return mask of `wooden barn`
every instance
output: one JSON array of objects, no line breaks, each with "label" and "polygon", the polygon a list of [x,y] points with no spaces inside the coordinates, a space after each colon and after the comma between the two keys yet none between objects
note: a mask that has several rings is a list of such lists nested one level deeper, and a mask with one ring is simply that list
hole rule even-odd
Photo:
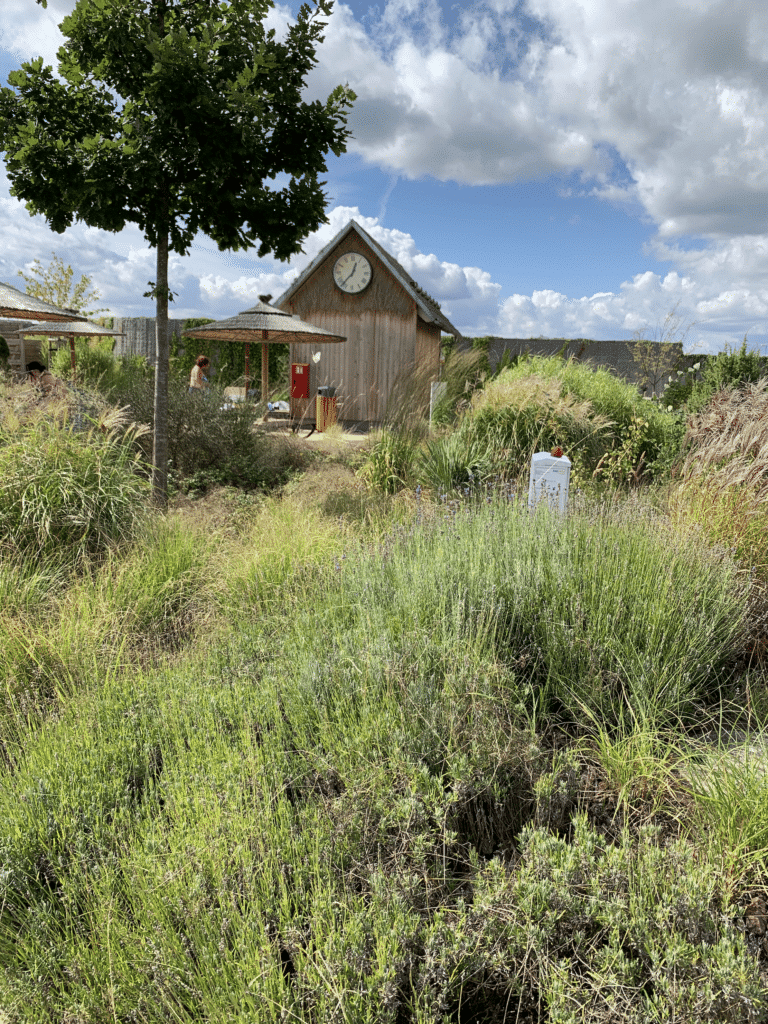
[{"label": "wooden barn", "polygon": [[320,253],[274,305],[347,340],[344,344],[313,345],[291,344],[291,363],[307,364],[310,371],[310,399],[307,418],[312,418],[312,400],[319,386],[335,386],[340,420],[375,424],[383,420],[393,388],[408,375],[423,382],[421,400],[428,401],[429,381],[439,379],[441,334],[460,335],[440,309],[439,305],[416,284],[402,266],[353,219]]}]

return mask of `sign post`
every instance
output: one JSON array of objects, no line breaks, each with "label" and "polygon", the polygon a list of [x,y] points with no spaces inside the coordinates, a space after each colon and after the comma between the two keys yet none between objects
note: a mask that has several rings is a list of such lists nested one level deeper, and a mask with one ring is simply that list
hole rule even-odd
[{"label": "sign post", "polygon": [[546,503],[549,508],[555,509],[561,513],[565,513],[568,499],[571,465],[571,461],[563,455],[561,449],[555,448],[554,453],[546,452],[538,452],[532,456],[528,499],[529,509],[534,510],[540,503]]}]

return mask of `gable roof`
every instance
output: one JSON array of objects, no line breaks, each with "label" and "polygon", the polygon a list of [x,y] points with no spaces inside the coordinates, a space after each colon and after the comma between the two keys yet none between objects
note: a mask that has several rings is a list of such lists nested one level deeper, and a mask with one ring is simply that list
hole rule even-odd
[{"label": "gable roof", "polygon": [[416,303],[419,316],[428,323],[435,323],[446,333],[458,338],[462,336],[442,312],[438,303],[414,281],[397,260],[378,243],[354,220],[350,220],[346,227],[332,239],[311,262],[287,290],[273,303],[278,307],[290,300],[303,284],[322,263],[331,251],[349,234],[354,232],[372,249],[395,278]]}]

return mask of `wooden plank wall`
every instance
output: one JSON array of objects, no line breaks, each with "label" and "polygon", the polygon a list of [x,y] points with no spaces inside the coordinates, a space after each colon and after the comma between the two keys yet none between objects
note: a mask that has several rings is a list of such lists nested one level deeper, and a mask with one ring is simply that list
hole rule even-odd
[{"label": "wooden plank wall", "polygon": [[[408,319],[389,314],[367,311],[355,316],[341,314],[337,312],[315,313],[311,317],[301,312],[302,318],[333,333],[347,336],[347,342],[339,344],[291,346],[291,362],[309,362],[313,367],[312,381],[313,395],[317,393],[317,386],[328,385],[336,386],[340,420],[378,422],[384,418],[387,401],[395,381],[402,372],[413,366],[414,358],[415,311]],[[312,354],[320,351],[320,361],[312,365]]]},{"label": "wooden plank wall", "polygon": [[[115,337],[114,356],[144,356],[149,364],[154,365],[156,354],[156,339],[155,318],[141,317],[137,318],[114,318],[113,329],[124,333],[124,337]],[[169,329],[170,335],[177,334],[181,337],[185,319],[169,319]]]},{"label": "wooden plank wall", "polygon": [[433,379],[437,379],[440,365],[440,346],[442,333],[439,324],[427,323],[420,318],[417,321],[415,353],[415,361],[417,366],[421,367],[424,372],[435,375]]}]

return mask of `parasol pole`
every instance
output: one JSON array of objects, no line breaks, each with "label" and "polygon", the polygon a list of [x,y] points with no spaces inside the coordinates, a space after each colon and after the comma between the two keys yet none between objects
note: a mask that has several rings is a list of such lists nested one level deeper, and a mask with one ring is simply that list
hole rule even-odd
[{"label": "parasol pole", "polygon": [[268,332],[264,328],[262,332],[261,357],[261,396],[262,402],[268,402],[269,387],[268,364],[268,351],[267,342]]},{"label": "parasol pole", "polygon": [[247,400],[248,396],[250,365],[249,355],[250,351],[250,345],[247,340],[245,343],[245,379],[244,400]]}]

